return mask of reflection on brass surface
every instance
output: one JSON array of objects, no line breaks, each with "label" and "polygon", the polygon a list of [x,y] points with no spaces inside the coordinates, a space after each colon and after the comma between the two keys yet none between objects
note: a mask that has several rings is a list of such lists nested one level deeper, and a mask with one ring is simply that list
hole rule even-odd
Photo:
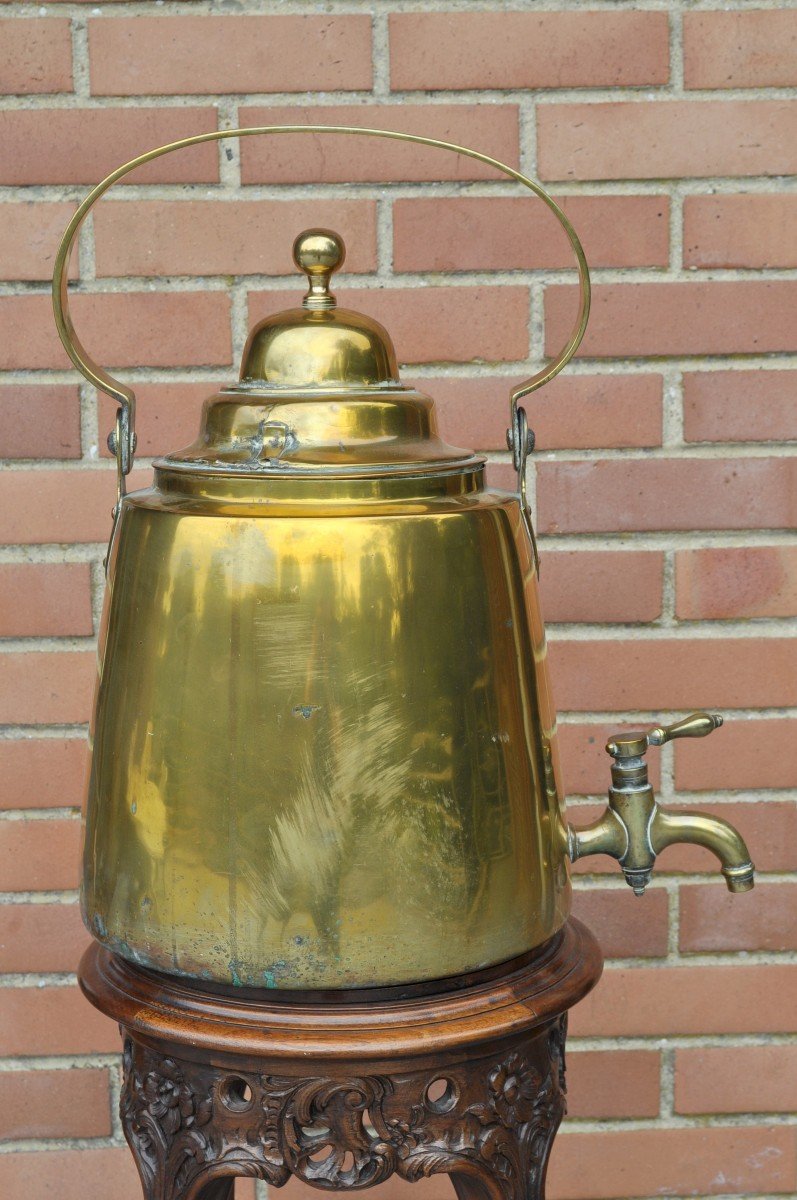
[{"label": "reflection on brass surface", "polygon": [[409,471],[451,469],[480,461],[468,450],[448,446],[439,437],[432,399],[398,383],[391,387],[322,389],[270,389],[266,386],[229,388],[209,398],[205,404],[203,428],[197,440],[185,450],[168,455],[169,466],[240,471],[251,479],[250,490],[257,488],[256,478],[262,475],[294,478],[299,469],[316,477],[320,484],[335,466],[350,475],[382,475],[384,468]]},{"label": "reflection on brass surface", "polygon": [[365,986],[448,976],[514,957],[550,937],[567,916],[568,892],[554,766],[553,723],[534,575],[516,498],[489,492],[426,496],[419,480],[411,513],[382,515],[378,497],[347,496],[352,515],[331,517],[292,500],[283,514],[276,481],[268,504],[226,515],[223,500],[192,500],[188,478],[185,498],[136,493],[125,500],[113,559],[95,727],[84,861],[84,910],[94,936],[137,962],[222,982],[286,988]]}]

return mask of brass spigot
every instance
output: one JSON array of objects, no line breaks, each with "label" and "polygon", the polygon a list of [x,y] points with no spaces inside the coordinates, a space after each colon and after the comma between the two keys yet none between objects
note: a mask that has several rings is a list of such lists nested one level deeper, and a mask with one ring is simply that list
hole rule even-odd
[{"label": "brass spigot", "polygon": [[642,895],[650,879],[656,858],[666,846],[676,843],[689,843],[703,846],[712,851],[720,861],[728,888],[732,892],[748,891],[754,886],[754,868],[744,840],[727,821],[700,812],[666,809],[658,803],[648,779],[647,765],[644,756],[649,746],[660,746],[674,738],[706,736],[722,724],[723,718],[717,714],[697,712],[670,726],[657,726],[647,732],[634,732],[613,737],[605,747],[613,759],[607,809],[594,823],[580,830],[568,824],[568,849],[571,862],[592,854],[604,853],[618,860],[627,882],[637,895]]}]

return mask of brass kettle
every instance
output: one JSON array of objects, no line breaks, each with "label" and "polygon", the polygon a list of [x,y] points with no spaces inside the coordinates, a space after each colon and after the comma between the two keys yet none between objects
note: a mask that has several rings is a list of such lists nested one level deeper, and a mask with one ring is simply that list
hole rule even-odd
[{"label": "brass kettle", "polygon": [[[644,890],[656,852],[674,840],[701,841],[718,851],[732,889],[752,887],[752,864],[738,833],[716,819],[661,810],[647,785],[644,750],[670,737],[708,733],[716,721],[703,713],[667,730],[614,738],[611,801],[602,819],[586,831],[569,828],[564,820],[532,525],[525,498],[525,459],[534,444],[518,399],[556,374],[581,342],[589,307],[589,278],[579,241],[561,211],[536,183],[474,151],[387,131],[302,126],[255,128],[200,136],[145,154],[98,185],[75,213],[59,252],[54,283],[55,317],[66,349],[84,375],[121,402],[112,444],[120,487],[108,560],[85,825],[82,901],[85,922],[96,938],[136,964],[213,983],[284,989],[359,988],[443,979],[522,957],[556,935],[570,912],[568,860],[600,851],[617,857],[635,891]],[[68,319],[66,279],[70,251],[82,218],[106,188],[141,162],[196,141],[283,131],[383,136],[439,146],[488,162],[540,195],[563,223],[577,255],[582,287],[576,326],[560,357],[513,392],[509,438],[519,476],[519,495],[485,487],[483,458],[440,440],[432,399],[400,383],[390,334],[371,318],[337,307],[330,280],[346,254],[341,239],[328,230],[308,230],[296,238],[293,258],[310,283],[302,305],[266,319],[249,335],[239,382],[206,400],[199,437],[190,447],[155,462],[153,487],[124,494],[135,446],[133,394],[89,360]]]}]

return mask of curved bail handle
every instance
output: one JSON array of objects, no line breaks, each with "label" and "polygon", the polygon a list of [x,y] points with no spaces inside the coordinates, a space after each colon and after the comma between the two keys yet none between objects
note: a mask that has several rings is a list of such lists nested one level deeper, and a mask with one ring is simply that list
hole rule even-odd
[{"label": "curved bail handle", "polygon": [[214,131],[189,137],[153,149],[120,166],[92,189],[77,209],[67,227],[56,255],[52,290],[55,321],[60,338],[72,362],[89,382],[116,400],[119,405],[115,429],[108,442],[117,460],[118,502],[124,494],[124,479],[132,467],[135,448],[135,396],[131,388],[112,377],[90,357],[77,336],[69,313],[67,276],[70,257],[79,228],[94,203],[114,184],[136,168],[175,150],[212,141],[260,135],[306,133],[380,137],[450,151],[483,163],[522,184],[542,200],[558,219],[568,237],[577,261],[579,280],[579,308],[574,326],[566,345],[548,365],[511,391],[511,446],[515,468],[518,472],[523,511],[534,540],[525,495],[525,462],[531,448],[523,410],[518,408],[519,399],[546,384],[569,362],[583,338],[589,314],[590,286],[588,267],[582,246],[568,218],[541,185],[513,168],[481,152],[437,139],[390,130],[330,125],[278,125]]}]

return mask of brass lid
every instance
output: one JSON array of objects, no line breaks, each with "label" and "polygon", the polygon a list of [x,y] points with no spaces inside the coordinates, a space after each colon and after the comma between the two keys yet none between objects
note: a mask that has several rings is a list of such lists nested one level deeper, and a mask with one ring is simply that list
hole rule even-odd
[{"label": "brass lid", "polygon": [[269,317],[256,326],[249,336],[243,357],[240,378],[242,384],[285,387],[332,386],[372,386],[399,382],[395,352],[389,335],[382,325],[365,315],[346,309],[338,309],[335,295],[329,290],[332,275],[345,260],[345,246],[340,236],[330,230],[310,229],[299,235],[293,245],[293,261],[308,276],[309,286],[301,308],[293,308]]},{"label": "brass lid", "polygon": [[371,317],[338,307],[329,286],[333,272],[345,261],[345,246],[340,236],[326,229],[312,229],[298,235],[293,247],[294,262],[308,277],[309,287],[301,306],[268,317],[251,331],[243,356],[239,385],[224,389],[206,401],[199,438],[187,449],[169,455],[158,466],[171,470],[224,474],[244,471],[249,477],[302,474],[382,476],[388,474],[482,469],[483,459],[440,440],[432,399],[400,383],[393,344],[387,331]]}]

